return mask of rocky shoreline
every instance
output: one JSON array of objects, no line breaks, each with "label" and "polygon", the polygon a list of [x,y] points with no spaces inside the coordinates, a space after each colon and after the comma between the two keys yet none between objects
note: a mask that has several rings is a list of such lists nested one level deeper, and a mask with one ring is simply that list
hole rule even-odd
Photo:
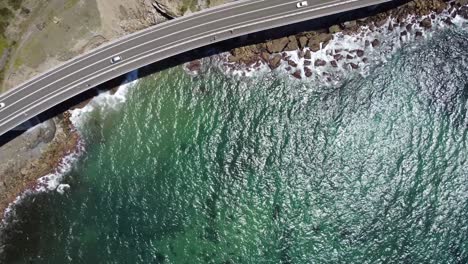
[{"label": "rocky shoreline", "polygon": [[[46,189],[55,190],[56,187],[48,186],[48,180],[55,180],[48,176],[58,172],[65,161],[66,157],[72,154],[81,151],[80,137],[70,120],[70,113],[66,112],[25,132],[29,140],[24,142],[18,142],[14,140],[23,140],[19,137],[1,147],[6,150],[1,154],[10,157],[2,157],[3,163],[0,167],[1,174],[0,181],[0,209],[3,213],[0,217],[4,221],[8,216],[8,208],[24,193],[28,191],[41,191]],[[17,155],[8,152],[9,148],[17,153]],[[29,154],[24,158],[25,153]],[[23,147],[18,149],[18,145]]]},{"label": "rocky shoreline", "polygon": [[[447,26],[452,26],[454,21],[458,17],[468,20],[468,0],[412,0],[396,8],[368,17],[331,25],[326,28],[310,31],[275,39],[262,43],[249,45],[236,48],[219,56],[220,69],[229,75],[248,76],[255,72],[274,71],[286,73],[293,78],[299,79],[306,78],[318,78],[329,83],[336,83],[345,72],[354,71],[364,71],[378,52],[382,57],[389,53],[388,47],[384,47],[382,36],[392,34],[399,44],[424,38],[426,34],[434,28],[434,23],[441,21]],[[200,61],[192,61],[185,65],[186,71],[197,74],[203,66]],[[391,49],[396,49],[394,43],[390,43]],[[340,42],[347,42],[348,46],[340,45]]]}]

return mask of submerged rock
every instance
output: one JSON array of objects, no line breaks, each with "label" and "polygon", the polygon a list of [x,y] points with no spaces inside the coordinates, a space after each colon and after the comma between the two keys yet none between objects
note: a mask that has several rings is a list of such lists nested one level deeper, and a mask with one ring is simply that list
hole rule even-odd
[{"label": "submerged rock", "polygon": [[300,70],[296,70],[292,75],[294,77],[298,79],[302,79],[301,72]]},{"label": "submerged rock", "polygon": [[317,59],[314,64],[314,66],[318,67],[320,66],[324,66],[326,65],[326,61],[321,59]]},{"label": "submerged rock", "polygon": [[432,23],[430,18],[426,18],[420,22],[420,26],[426,29],[430,29],[432,27]]}]

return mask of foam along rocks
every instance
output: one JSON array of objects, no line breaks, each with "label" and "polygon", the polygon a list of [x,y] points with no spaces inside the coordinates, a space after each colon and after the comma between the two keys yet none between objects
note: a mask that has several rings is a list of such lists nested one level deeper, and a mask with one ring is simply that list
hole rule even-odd
[{"label": "foam along rocks", "polygon": [[[392,17],[379,21],[378,26],[372,25],[361,26],[352,31],[335,30],[331,37],[323,37],[324,42],[318,43],[319,47],[311,47],[310,42],[306,45],[306,37],[298,36],[299,49],[292,51],[283,51],[275,54],[259,51],[257,58],[247,50],[250,46],[238,49],[253,56],[247,58],[247,64],[243,63],[237,54],[232,55],[228,53],[222,54],[219,66],[226,74],[234,76],[249,77],[268,73],[272,71],[281,74],[287,75],[293,79],[301,79],[306,78],[330,85],[336,85],[340,83],[352,73],[367,76],[373,66],[386,62],[397,50],[406,45],[431,37],[435,31],[453,26],[467,28],[468,21],[452,9],[439,10],[439,14],[433,12],[423,16],[408,15],[405,19]],[[287,47],[287,42],[281,43],[280,39],[276,41],[272,41],[270,45],[276,44]]]},{"label": "foam along rocks", "polygon": [[[80,140],[74,151],[63,158],[54,172],[39,178],[36,185],[32,188],[26,190],[12,202],[4,212],[3,225],[8,224],[15,216],[15,206],[23,201],[25,197],[39,193],[46,192],[56,191],[61,194],[63,194],[72,187],[67,184],[62,184],[63,179],[72,169],[77,160],[81,157],[85,150],[85,145],[83,141]],[[115,109],[122,105],[126,100],[129,89],[135,85],[138,81],[138,71],[134,71],[128,74],[127,74],[124,82],[113,95],[109,92],[102,93],[91,100],[84,108],[72,110],[70,120],[72,123],[78,130],[84,128],[85,124],[88,119],[88,114],[98,107],[106,110]]]},{"label": "foam along rocks", "polygon": [[98,109],[105,113],[114,110],[118,110],[126,101],[128,94],[129,90],[133,87],[138,83],[138,71],[136,70],[129,73],[125,76],[125,81],[119,87],[115,93],[108,91],[100,93],[99,95],[95,97],[84,107],[79,109],[75,109],[71,111],[71,115],[70,119],[73,125],[80,131],[84,129],[90,117],[90,113]]}]

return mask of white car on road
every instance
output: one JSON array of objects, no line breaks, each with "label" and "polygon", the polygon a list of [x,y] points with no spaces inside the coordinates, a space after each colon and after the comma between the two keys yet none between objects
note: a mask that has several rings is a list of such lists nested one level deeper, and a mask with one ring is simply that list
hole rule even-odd
[{"label": "white car on road", "polygon": [[120,56],[113,56],[115,57],[111,58],[111,63],[114,64],[122,60],[122,57]]},{"label": "white car on road", "polygon": [[306,1],[303,1],[299,2],[296,4],[297,8],[300,8],[308,6],[308,2]]},{"label": "white car on road", "polygon": [[0,102],[0,110],[5,107],[6,104],[2,102]]}]

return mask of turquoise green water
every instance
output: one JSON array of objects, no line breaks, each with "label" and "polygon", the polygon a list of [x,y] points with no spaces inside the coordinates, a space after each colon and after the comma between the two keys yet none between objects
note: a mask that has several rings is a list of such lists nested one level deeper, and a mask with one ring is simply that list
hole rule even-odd
[{"label": "turquoise green water", "polygon": [[468,35],[464,32],[446,31],[415,48],[406,47],[385,64],[375,68],[367,78],[353,76],[341,87],[329,87],[307,81],[297,82],[281,77],[260,77],[243,80],[235,80],[216,73],[192,78],[176,68],[147,77],[131,90],[126,103],[117,111],[95,111],[85,133],[87,152],[66,181],[72,188],[64,194],[40,195],[24,219],[23,229],[7,251],[10,262],[27,263],[468,263],[468,177],[467,158]]}]

